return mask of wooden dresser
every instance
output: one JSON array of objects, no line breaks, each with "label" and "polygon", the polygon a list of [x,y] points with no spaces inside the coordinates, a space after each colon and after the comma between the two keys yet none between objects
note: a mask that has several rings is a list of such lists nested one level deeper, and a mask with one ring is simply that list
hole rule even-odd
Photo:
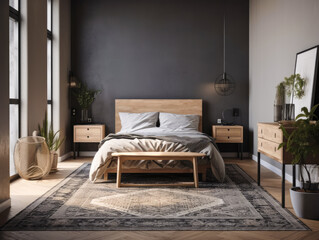
[{"label": "wooden dresser", "polygon": [[[86,125],[74,125],[74,141],[73,156],[75,159],[76,155],[76,144],[79,143],[99,143],[105,136],[105,125],[101,124],[90,124]],[[78,157],[79,155],[79,147],[78,149]]]},{"label": "wooden dresser", "polygon": [[[285,207],[285,164],[291,164],[293,159],[290,153],[286,152],[285,147],[278,150],[279,145],[286,140],[283,135],[282,130],[278,127],[280,127],[279,123],[258,123],[258,137],[257,160],[258,165],[257,172],[257,182],[260,186],[260,155],[263,154],[282,164],[282,206]],[[318,164],[318,159],[310,157],[305,160],[305,163],[310,164]],[[293,170],[292,174],[293,180],[293,184],[292,182],[293,188],[296,184],[296,172],[295,165],[293,165]],[[285,128],[289,134],[294,130],[294,127],[285,126]]]},{"label": "wooden dresser", "polygon": [[[212,134],[215,139],[216,144],[217,143],[237,143],[238,145],[238,149],[237,153],[239,158],[239,152],[241,152],[240,156],[241,160],[243,156],[243,126],[235,125],[230,126],[220,125],[213,125],[212,128]],[[241,151],[238,151],[240,147]]]},{"label": "wooden dresser", "polygon": [[[282,164],[282,207],[285,207],[285,164],[291,164],[292,160],[292,155],[285,151],[285,148],[278,149],[279,145],[285,140],[282,131],[279,127],[280,127],[279,123],[276,123],[258,123],[258,141],[257,156],[258,154],[257,161],[258,165],[257,174],[257,182],[260,186],[260,155],[261,153]],[[293,186],[297,185],[296,184],[296,176],[295,178],[296,173],[295,166],[293,166]],[[293,131],[293,127],[285,127],[288,132]]]}]

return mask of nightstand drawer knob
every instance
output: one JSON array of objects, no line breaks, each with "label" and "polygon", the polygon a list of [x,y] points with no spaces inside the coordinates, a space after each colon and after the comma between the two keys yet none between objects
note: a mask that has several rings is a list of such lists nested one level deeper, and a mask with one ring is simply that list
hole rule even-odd
[{"label": "nightstand drawer knob", "polygon": [[228,140],[230,138],[228,135]]},{"label": "nightstand drawer knob", "polygon": [[89,130],[89,128],[86,129]]},{"label": "nightstand drawer knob", "polygon": [[89,136],[86,137],[89,138]]},{"label": "nightstand drawer knob", "polygon": [[228,130],[229,131],[230,131],[229,127]]}]

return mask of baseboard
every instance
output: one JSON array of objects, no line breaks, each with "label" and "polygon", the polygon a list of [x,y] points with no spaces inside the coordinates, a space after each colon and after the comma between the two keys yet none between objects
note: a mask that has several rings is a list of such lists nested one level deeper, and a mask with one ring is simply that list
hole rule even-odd
[{"label": "baseboard", "polygon": [[[276,174],[281,177],[282,175],[282,170],[274,166],[261,158],[261,165],[265,167],[270,170]],[[292,183],[293,177],[287,173],[285,173],[285,179],[291,183]],[[252,154],[252,159],[257,162],[257,156],[253,155]],[[297,178],[296,181],[296,185],[299,186],[300,186],[300,183]]]},{"label": "baseboard", "polygon": [[96,151],[80,151],[80,157],[94,157],[96,153]]},{"label": "baseboard", "polygon": [[[91,157],[95,156],[96,152],[94,151],[80,151],[80,157]],[[72,157],[73,157],[73,151],[71,152],[69,152],[63,155],[58,158],[58,162],[61,162],[66,160]]]},{"label": "baseboard", "polygon": [[69,158],[73,156],[73,152],[69,152],[59,157],[58,158],[58,162],[60,162],[64,161]]},{"label": "baseboard", "polygon": [[[238,156],[237,157],[237,152],[221,152],[221,156],[227,158],[237,158]],[[246,158],[250,158],[251,156],[252,155],[248,152],[243,152],[243,157]]]},{"label": "baseboard", "polygon": [[8,199],[0,203],[0,213],[7,209],[11,207],[11,199]]}]

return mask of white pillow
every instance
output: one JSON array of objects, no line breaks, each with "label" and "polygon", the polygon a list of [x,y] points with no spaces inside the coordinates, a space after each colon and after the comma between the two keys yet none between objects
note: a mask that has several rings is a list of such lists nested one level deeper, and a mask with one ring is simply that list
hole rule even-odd
[{"label": "white pillow", "polygon": [[121,131],[133,131],[141,129],[148,128],[156,127],[156,124],[158,120],[158,117],[159,113],[157,112],[136,113],[119,112],[119,114],[121,122]]},{"label": "white pillow", "polygon": [[163,128],[168,129],[173,131],[190,130],[194,130],[198,131],[200,116],[198,115],[184,115],[180,114],[164,113],[160,112],[159,115],[160,128]]}]

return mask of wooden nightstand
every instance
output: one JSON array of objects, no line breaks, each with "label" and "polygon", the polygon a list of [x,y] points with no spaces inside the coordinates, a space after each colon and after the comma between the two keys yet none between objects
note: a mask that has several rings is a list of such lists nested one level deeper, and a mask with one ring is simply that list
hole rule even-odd
[{"label": "wooden nightstand", "polygon": [[[238,152],[238,157],[243,158],[243,126],[235,125],[231,126],[219,125],[213,125],[212,128],[213,137],[215,138],[217,144],[218,143],[237,143],[238,145],[238,149],[237,154]],[[239,150],[240,147],[240,152]]]},{"label": "wooden nightstand", "polygon": [[[105,136],[105,125],[95,124],[90,124],[86,125],[74,125],[74,141],[73,156],[75,159],[76,155],[76,144],[79,143],[99,143]],[[79,148],[78,150],[78,157],[79,155]]]}]

